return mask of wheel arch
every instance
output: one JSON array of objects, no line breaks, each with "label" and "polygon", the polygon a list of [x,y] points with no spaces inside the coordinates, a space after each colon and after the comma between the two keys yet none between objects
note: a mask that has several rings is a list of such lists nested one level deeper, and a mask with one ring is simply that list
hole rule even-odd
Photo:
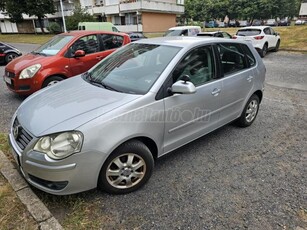
[{"label": "wheel arch", "polygon": [[42,84],[41,87],[42,88],[46,80],[47,80],[52,77],[62,77],[63,79],[67,79],[68,77],[63,74],[51,74],[53,75],[46,76],[43,80],[41,84]]},{"label": "wheel arch", "polygon": [[259,103],[261,103],[263,96],[263,92],[261,90],[257,90],[257,91],[253,93],[258,96],[259,100]]}]

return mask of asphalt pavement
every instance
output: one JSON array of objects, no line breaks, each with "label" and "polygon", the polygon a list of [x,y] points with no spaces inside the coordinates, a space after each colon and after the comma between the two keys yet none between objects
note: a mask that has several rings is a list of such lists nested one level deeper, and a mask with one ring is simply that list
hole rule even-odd
[{"label": "asphalt pavement", "polygon": [[[258,229],[294,229],[298,230],[307,229],[307,81],[306,54],[280,52],[270,53],[263,59],[267,69],[265,94],[256,121],[249,128],[239,128],[232,124],[226,126],[179,149],[158,160],[152,177],[142,190],[130,194],[119,196],[113,196],[94,190],[69,197],[70,201],[82,199],[91,207],[95,207],[97,213],[93,214],[97,218],[104,216],[100,229]],[[2,79],[0,85],[0,103],[1,107],[0,122],[0,132],[7,132],[12,115],[23,99],[8,91]],[[48,208],[57,220],[61,223],[65,218],[67,213],[72,212],[73,207],[63,207],[61,198],[53,197],[54,203]],[[0,66],[0,75],[3,75],[4,66]],[[27,49],[27,45],[22,45]]]}]

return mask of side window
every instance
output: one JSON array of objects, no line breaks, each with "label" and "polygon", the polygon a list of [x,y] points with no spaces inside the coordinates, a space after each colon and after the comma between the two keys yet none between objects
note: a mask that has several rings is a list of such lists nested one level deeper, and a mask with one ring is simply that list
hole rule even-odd
[{"label": "side window", "polygon": [[173,72],[173,76],[174,82],[182,79],[185,74],[189,76],[192,83],[196,86],[198,86],[210,81],[214,78],[215,74],[214,62],[212,48],[210,45],[205,47],[199,47],[190,51],[176,67]]},{"label": "side window", "polygon": [[241,50],[239,44],[223,43],[222,44],[218,44],[218,49],[220,56],[221,61],[224,74],[225,75],[237,72],[243,69],[247,68],[244,62],[244,54]]},{"label": "side window", "polygon": [[264,31],[265,34],[270,35],[271,33],[270,28],[265,28]]},{"label": "side window", "polygon": [[247,60],[248,61],[250,66],[252,67],[252,66],[256,65],[256,61],[254,56],[250,50],[247,45],[242,45],[242,48],[245,54],[246,54]]},{"label": "side window", "polygon": [[107,50],[117,48],[122,46],[123,42],[123,40],[124,40],[122,36],[116,35],[107,34],[103,34],[102,37],[103,42],[105,50]]},{"label": "side window", "polygon": [[97,37],[97,35],[90,35],[79,38],[77,41],[74,42],[74,43],[70,48],[72,54],[74,54],[76,50],[81,50],[85,51],[86,54],[90,54],[92,53],[99,52],[99,43]]},{"label": "side window", "polygon": [[222,32],[223,36],[223,37],[227,38],[231,38],[231,37],[228,33],[224,32]]}]

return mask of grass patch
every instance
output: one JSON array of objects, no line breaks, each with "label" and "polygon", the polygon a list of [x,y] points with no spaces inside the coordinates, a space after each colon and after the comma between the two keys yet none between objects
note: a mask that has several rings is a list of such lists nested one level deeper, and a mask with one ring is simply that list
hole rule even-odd
[{"label": "grass patch", "polygon": [[7,155],[11,155],[9,154],[10,148],[8,143],[8,139],[7,134],[1,133],[0,134],[0,150]]},{"label": "grass patch", "polygon": [[46,42],[54,36],[55,35],[45,34],[47,35],[37,34],[0,34],[0,40],[3,42],[11,43],[12,41],[15,43],[23,43],[38,44],[42,44]]}]

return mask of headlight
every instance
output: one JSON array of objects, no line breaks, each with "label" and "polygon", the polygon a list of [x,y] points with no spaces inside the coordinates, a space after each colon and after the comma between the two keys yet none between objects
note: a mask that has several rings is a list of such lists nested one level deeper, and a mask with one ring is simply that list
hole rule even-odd
[{"label": "headlight", "polygon": [[29,67],[28,67],[23,70],[22,71],[19,77],[19,79],[23,79],[32,78],[37,72],[41,67],[41,64],[36,64],[34,65],[33,65]]},{"label": "headlight", "polygon": [[62,159],[69,156],[70,155],[75,153],[80,152],[82,146],[83,140],[83,135],[81,132],[75,131],[69,131],[71,132],[66,132],[54,134],[47,136],[41,137],[35,145],[34,150],[47,154],[50,158],[55,159]]}]

